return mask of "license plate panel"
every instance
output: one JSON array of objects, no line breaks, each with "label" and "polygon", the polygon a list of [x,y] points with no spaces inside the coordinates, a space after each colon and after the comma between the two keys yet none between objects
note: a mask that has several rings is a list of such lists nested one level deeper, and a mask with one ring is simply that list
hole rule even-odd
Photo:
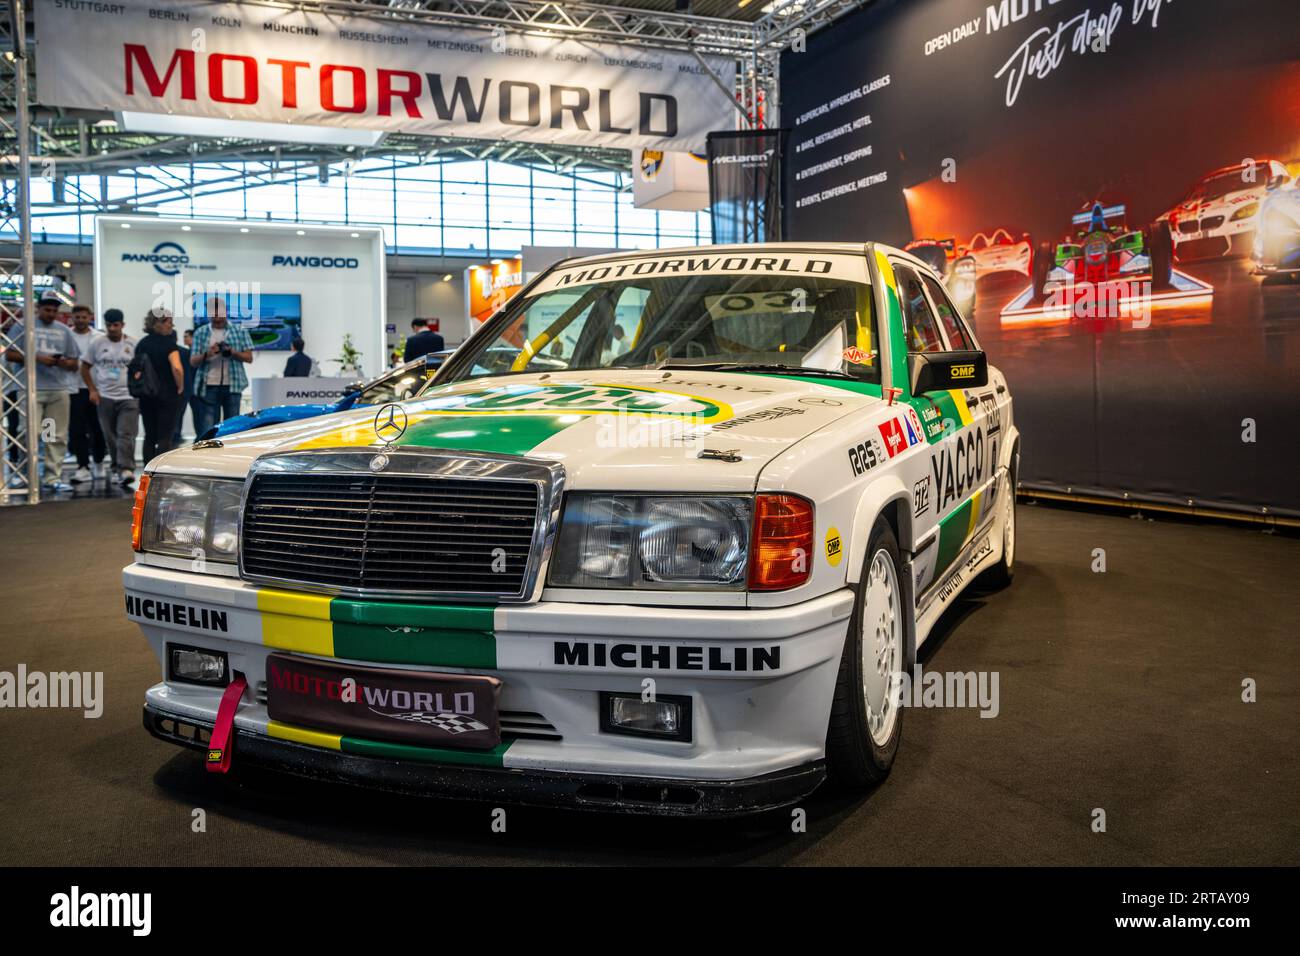
[{"label": "license plate panel", "polygon": [[[499,699],[502,682],[496,678],[478,675],[446,674],[340,664],[278,653],[269,655],[266,664],[267,710],[270,718],[278,722],[373,740],[458,749],[490,749],[500,744]],[[356,684],[354,694],[344,682],[349,678]]]}]

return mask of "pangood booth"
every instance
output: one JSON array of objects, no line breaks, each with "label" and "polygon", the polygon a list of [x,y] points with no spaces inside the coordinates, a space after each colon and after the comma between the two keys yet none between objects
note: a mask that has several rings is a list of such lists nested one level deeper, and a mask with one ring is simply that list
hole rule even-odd
[{"label": "pangood booth", "polygon": [[[95,229],[95,301],[102,309],[119,308],[125,316],[127,335],[142,335],[144,314],[161,306],[177,315],[177,333],[206,323],[212,299],[222,300],[232,321],[250,331],[255,357],[248,371],[253,408],[283,403],[332,401],[342,396],[346,383],[377,374],[384,367],[385,249],[381,228],[166,219],[136,216],[98,216]],[[305,352],[318,362],[319,378],[284,380],[283,371],[295,337],[305,339]]]}]

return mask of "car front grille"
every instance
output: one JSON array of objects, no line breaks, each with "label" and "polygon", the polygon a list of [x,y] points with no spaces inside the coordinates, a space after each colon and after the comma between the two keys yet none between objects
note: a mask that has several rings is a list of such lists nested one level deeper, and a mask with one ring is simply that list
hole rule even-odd
[{"label": "car front grille", "polygon": [[1211,230],[1219,228],[1223,225],[1225,216],[1220,215],[1207,217],[1202,219],[1200,225],[1203,230]]},{"label": "car front grille", "polygon": [[1196,220],[1182,220],[1179,224],[1179,232],[1186,234],[1192,234],[1198,232],[1201,224]]},{"label": "car front grille", "polygon": [[[366,470],[324,471],[284,469],[254,470],[245,497],[241,534],[241,572],[245,577],[343,592],[418,597],[427,595],[526,598],[543,530],[547,492],[546,483],[516,478],[456,476],[454,466],[448,474],[411,474],[394,467],[392,474]],[[369,454],[358,460],[362,468],[373,457]]]}]

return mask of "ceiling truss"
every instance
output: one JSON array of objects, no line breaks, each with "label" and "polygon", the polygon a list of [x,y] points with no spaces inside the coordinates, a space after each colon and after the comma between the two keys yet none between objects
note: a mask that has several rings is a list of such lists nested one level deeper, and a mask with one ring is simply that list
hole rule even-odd
[{"label": "ceiling truss", "polygon": [[[112,114],[34,105],[31,112],[33,174],[53,178],[67,201],[77,202],[61,184],[83,175],[128,175],[157,179],[157,193],[172,193],[181,186],[157,167],[223,163],[260,164],[262,184],[314,177],[323,168],[336,175],[360,159],[386,158],[399,167],[468,159],[504,161],[573,176],[597,170],[625,172],[630,187],[631,157],[628,150],[390,133],[373,147],[339,147],[212,137],[169,136],[134,132],[116,127]],[[751,123],[758,103],[766,103],[769,119],[774,102],[779,53],[799,37],[821,27],[869,0],[775,0],[769,11],[753,21],[707,17],[643,6],[627,7],[604,3],[533,0],[244,0],[245,5],[308,10],[374,19],[584,39],[734,58],[738,62],[737,102]],[[17,149],[11,85],[0,87],[0,155],[11,158]],[[0,49],[11,50],[11,2],[0,2]],[[7,203],[13,190],[13,162],[0,169]],[[34,89],[34,56],[26,57]],[[112,211],[132,211],[117,202]],[[28,46],[33,42],[29,11]]]}]

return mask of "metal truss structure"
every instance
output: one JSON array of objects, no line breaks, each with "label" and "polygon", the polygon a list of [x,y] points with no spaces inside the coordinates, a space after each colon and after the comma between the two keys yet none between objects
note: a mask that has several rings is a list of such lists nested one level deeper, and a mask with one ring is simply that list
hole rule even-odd
[{"label": "metal truss structure", "polygon": [[[157,181],[154,198],[193,187],[162,167],[230,163],[261,163],[267,173],[229,182],[206,180],[201,190],[251,188],[266,183],[328,175],[362,159],[384,158],[405,165],[467,158],[508,162],[575,176],[591,170],[613,170],[632,174],[630,150],[388,133],[373,147],[340,147],[231,138],[156,135],[120,129],[110,113],[33,105],[32,0],[0,0],[0,232],[20,235],[19,255],[0,260],[0,284],[23,289],[23,302],[0,303],[0,350],[12,344],[6,333],[18,311],[32,316],[31,175],[44,176],[54,184],[55,206],[82,203],[104,211],[129,212],[132,208],[91,196],[69,196],[78,176],[119,174],[125,170]],[[539,0],[243,0],[245,5],[314,10],[339,15],[533,35],[557,36],[734,59],[738,64],[733,121],[743,126],[775,125],[777,118],[777,87],[780,53],[809,34],[871,0],[757,0],[740,6],[739,0],[625,0],[620,4]],[[19,494],[37,501],[36,457],[26,445],[26,419],[35,419],[35,391],[26,388],[28,398],[17,417],[0,413],[0,455],[5,456],[0,500]],[[20,384],[12,367],[0,364],[0,393],[13,394]],[[10,464],[10,448],[27,464],[19,471]]]},{"label": "metal truss structure", "polygon": [[[16,297],[0,297],[0,354],[16,348],[29,358],[34,354],[33,258],[30,201],[29,72],[26,55],[24,1],[15,0],[0,26],[0,131],[5,139],[0,162],[0,173],[5,181],[0,206],[0,229],[19,234],[17,257],[0,259],[0,286],[19,292]],[[0,361],[0,501],[21,496],[33,504],[39,501],[37,438],[30,425],[37,420],[36,365],[30,360],[19,366]],[[23,335],[19,336],[15,323],[21,318]]]}]

